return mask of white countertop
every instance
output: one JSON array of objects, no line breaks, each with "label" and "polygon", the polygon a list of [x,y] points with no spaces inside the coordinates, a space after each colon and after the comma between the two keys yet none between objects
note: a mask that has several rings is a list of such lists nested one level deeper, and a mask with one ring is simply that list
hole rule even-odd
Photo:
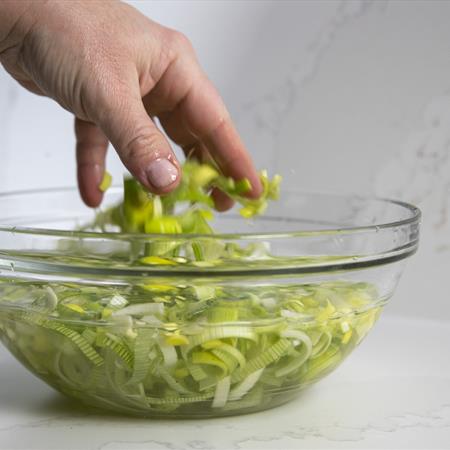
[{"label": "white countertop", "polygon": [[367,339],[337,371],[289,404],[266,412],[233,418],[187,421],[157,421],[91,413],[67,400],[30,375],[2,348],[0,352],[0,449],[35,449],[168,450],[272,449],[343,448],[450,448],[450,322],[443,322],[395,318],[384,315]]}]

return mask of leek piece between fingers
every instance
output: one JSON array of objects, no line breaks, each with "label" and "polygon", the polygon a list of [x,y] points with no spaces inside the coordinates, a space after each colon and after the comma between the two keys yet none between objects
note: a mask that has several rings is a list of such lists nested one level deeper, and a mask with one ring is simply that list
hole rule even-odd
[{"label": "leek piece between fingers", "polygon": [[112,183],[112,177],[110,173],[106,171],[105,170],[101,181],[101,182],[98,187],[101,192],[106,192],[110,187]]}]

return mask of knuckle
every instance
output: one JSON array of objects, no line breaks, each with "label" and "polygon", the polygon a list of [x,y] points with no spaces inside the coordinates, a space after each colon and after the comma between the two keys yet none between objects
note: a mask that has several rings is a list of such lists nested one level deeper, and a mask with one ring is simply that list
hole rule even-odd
[{"label": "knuckle", "polygon": [[184,34],[178,31],[171,31],[169,37],[170,44],[173,49],[178,52],[193,52],[193,47],[191,42],[188,37]]},{"label": "knuckle", "polygon": [[135,133],[131,139],[129,139],[124,147],[124,157],[128,163],[138,167],[146,163],[151,155],[153,157],[159,153],[162,145],[162,140],[154,130],[148,128],[144,128]]}]

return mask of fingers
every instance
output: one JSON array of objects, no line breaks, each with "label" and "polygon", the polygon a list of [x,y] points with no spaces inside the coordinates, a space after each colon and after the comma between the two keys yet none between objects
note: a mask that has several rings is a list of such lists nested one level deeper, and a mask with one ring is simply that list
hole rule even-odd
[{"label": "fingers", "polygon": [[145,110],[139,92],[128,92],[116,96],[112,101],[108,100],[101,110],[98,121],[103,131],[115,148],[124,164],[133,176],[151,191],[156,194],[168,193],[178,185],[181,175],[180,166],[166,138],[158,129]]},{"label": "fingers", "polygon": [[91,207],[97,207],[101,202],[104,194],[100,191],[99,186],[102,180],[105,168],[105,160],[108,144],[108,140],[101,130],[94,124],[75,118],[75,124],[76,146],[77,170],[78,184],[81,197],[86,204]]},{"label": "fingers", "polygon": [[[217,211],[223,212],[228,210],[232,208],[234,204],[234,201],[224,193],[215,187],[211,192],[211,196],[214,202],[215,207]],[[205,163],[211,162],[212,158],[204,144],[198,144],[197,147],[190,148],[186,147],[184,151],[186,158],[194,158],[200,162]]]},{"label": "fingers", "polygon": [[245,178],[249,179],[253,190],[249,193],[249,197],[258,197],[262,191],[262,187],[259,178],[249,154],[239,136],[219,95],[205,76],[197,77],[185,97],[171,113],[161,115],[161,122],[171,138],[181,145],[186,146],[196,146],[200,142],[205,145],[209,153],[219,166],[224,174],[232,177],[237,180]]},{"label": "fingers", "polygon": [[248,178],[253,188],[249,196],[258,197],[263,190],[257,173],[251,159],[232,122],[229,114],[219,94],[200,68],[198,64],[193,50],[187,38],[179,33],[173,32],[167,34],[174,57],[154,87],[144,100],[145,104],[152,115],[157,115],[169,136],[178,144],[185,148],[199,147],[199,145],[205,145],[209,153],[219,166],[224,174],[238,180],[244,178]]},{"label": "fingers", "polygon": [[211,196],[214,202],[214,205],[217,211],[223,212],[228,210],[232,208],[234,204],[234,201],[223,192],[217,188],[214,188],[211,193]]},{"label": "fingers", "polygon": [[246,178],[250,181],[252,188],[248,195],[251,197],[256,198],[260,196],[262,192],[262,188],[259,177],[254,167],[253,163],[228,115],[218,126],[212,128],[205,140],[207,146],[224,173],[238,180]]}]

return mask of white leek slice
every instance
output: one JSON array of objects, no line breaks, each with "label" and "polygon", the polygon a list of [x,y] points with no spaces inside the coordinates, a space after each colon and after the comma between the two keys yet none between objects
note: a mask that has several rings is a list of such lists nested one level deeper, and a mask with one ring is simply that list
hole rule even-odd
[{"label": "white leek slice", "polygon": [[117,317],[122,315],[141,316],[155,314],[164,314],[164,304],[160,303],[143,303],[141,304],[134,304],[113,312],[112,315]]},{"label": "white leek slice", "polygon": [[239,384],[234,388],[230,392],[229,398],[228,396],[229,401],[233,401],[241,399],[244,396],[253,388],[260,378],[264,370],[264,367],[252,373]]},{"label": "white leek slice", "polygon": [[223,408],[226,404],[228,399],[228,395],[230,391],[231,380],[229,376],[225,377],[217,383],[214,398],[212,404],[212,408]]}]

